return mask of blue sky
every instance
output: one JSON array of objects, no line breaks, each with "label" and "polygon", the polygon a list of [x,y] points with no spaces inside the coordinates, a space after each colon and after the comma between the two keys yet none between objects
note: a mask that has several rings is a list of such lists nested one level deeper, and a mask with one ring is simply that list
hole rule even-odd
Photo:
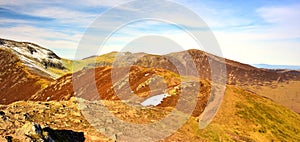
[{"label": "blue sky", "polygon": [[[192,0],[176,0],[175,2],[191,10],[201,17],[207,24],[214,34],[220,46],[224,57],[245,63],[252,64],[259,64],[300,65],[300,59],[299,55],[300,51],[300,2],[296,0],[261,0],[243,1],[235,0],[231,1],[215,0],[200,0],[196,1]],[[68,58],[74,58],[78,44],[86,30],[100,15],[118,5],[129,1],[123,0],[75,0],[71,2],[56,0],[48,1],[28,0],[26,1],[14,0],[8,1],[0,1],[0,37],[21,41],[27,41],[36,43],[55,51],[58,55]],[[166,24],[155,21],[144,21],[127,25],[117,33],[110,39],[103,52],[108,52],[116,50],[122,45],[125,45],[139,36],[154,35],[160,35],[165,36],[175,41],[186,48],[194,48],[195,44],[178,29]],[[144,3],[140,2],[138,4],[134,4],[127,7],[121,7],[121,13],[107,17],[101,30],[107,30],[112,25],[122,19],[127,12],[136,10]],[[153,11],[161,11],[153,14],[166,14],[175,15],[179,22],[188,20],[186,15],[181,13],[176,9],[166,9],[158,2],[153,2]],[[185,25],[192,26],[196,30],[202,29],[196,25]]]}]

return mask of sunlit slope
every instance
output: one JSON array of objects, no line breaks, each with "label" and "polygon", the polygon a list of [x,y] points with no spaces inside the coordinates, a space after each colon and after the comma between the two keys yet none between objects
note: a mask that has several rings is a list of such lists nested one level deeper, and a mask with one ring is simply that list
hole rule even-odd
[{"label": "sunlit slope", "polygon": [[271,85],[250,85],[244,88],[246,88],[246,89],[256,93],[257,94],[264,96],[271,99],[276,103],[282,104],[283,105],[295,111],[300,114],[300,81],[294,81],[290,80],[292,81],[277,82],[273,82],[269,84]]},{"label": "sunlit slope", "polygon": [[8,104],[12,102],[23,100],[27,100],[34,94],[38,91],[46,87],[53,80],[50,78],[45,77],[37,74],[28,69],[27,67],[23,65],[22,61],[15,55],[10,51],[2,49],[0,49],[0,104]]},{"label": "sunlit slope", "polygon": [[300,141],[300,126],[298,125],[300,120],[300,115],[281,105],[276,104],[268,99],[258,96],[239,88],[232,86],[228,86],[226,92],[223,102],[216,116],[210,124],[205,129],[199,130],[198,118],[193,117],[181,128],[176,133],[162,141],[240,141],[254,142],[279,141]]}]

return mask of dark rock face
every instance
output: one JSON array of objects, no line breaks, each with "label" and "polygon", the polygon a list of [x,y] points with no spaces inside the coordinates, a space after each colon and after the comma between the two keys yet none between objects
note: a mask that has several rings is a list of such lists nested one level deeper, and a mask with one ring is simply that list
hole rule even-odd
[{"label": "dark rock face", "polygon": [[37,52],[36,49],[33,48],[29,46],[27,46],[27,48],[32,55],[34,52]]},{"label": "dark rock face", "polygon": [[1,111],[0,112],[0,116],[5,116],[5,112]]},{"label": "dark rock face", "polygon": [[11,136],[5,136],[5,138],[7,141],[8,142],[13,142],[12,139],[14,138]]},{"label": "dark rock face", "polygon": [[65,68],[62,63],[55,63],[49,60],[42,60],[42,64],[43,64],[45,68],[51,67],[63,70],[64,68],[65,70]]},{"label": "dark rock face", "polygon": [[0,110],[0,115],[1,119],[5,121],[6,119],[6,117],[5,112],[1,111]]},{"label": "dark rock face", "polygon": [[50,141],[51,140],[57,142],[55,141],[60,142],[84,142],[85,140],[84,133],[82,132],[75,132],[71,130],[55,130],[48,127],[44,127],[46,128],[43,128],[43,131],[48,133],[48,137],[47,135],[45,138],[46,141]]},{"label": "dark rock face", "polygon": [[24,124],[23,129],[19,134],[23,135],[21,134],[23,133],[25,137],[22,139],[15,138],[11,136],[7,136],[5,137],[8,142],[11,142],[15,140],[13,139],[25,141],[42,142],[84,142],[85,140],[84,133],[82,132],[77,132],[70,130],[56,130],[49,127],[42,128],[40,125],[41,124],[33,123],[29,125]]},{"label": "dark rock face", "polygon": [[61,58],[58,56],[53,52],[49,52],[48,54],[48,58],[52,59],[55,58],[60,60]]},{"label": "dark rock face", "polygon": [[6,43],[2,40],[0,40],[0,45],[2,45]]},{"label": "dark rock face", "polygon": [[40,125],[38,124],[34,124],[33,127],[34,127],[35,133],[36,133],[40,136],[42,136],[42,131],[43,131]]}]

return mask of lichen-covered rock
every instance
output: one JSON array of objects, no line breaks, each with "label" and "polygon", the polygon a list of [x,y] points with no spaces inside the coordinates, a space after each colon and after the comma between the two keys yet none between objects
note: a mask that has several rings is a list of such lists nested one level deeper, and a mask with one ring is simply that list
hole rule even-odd
[{"label": "lichen-covered rock", "polygon": [[[43,128],[39,125],[40,124],[27,122],[23,127],[18,130],[17,131],[17,135],[19,140],[26,142],[71,142],[84,142],[85,139],[84,134],[83,132],[75,132],[71,130],[56,130],[49,127],[45,127]],[[12,140],[12,138],[11,136],[6,138],[8,141]]]}]

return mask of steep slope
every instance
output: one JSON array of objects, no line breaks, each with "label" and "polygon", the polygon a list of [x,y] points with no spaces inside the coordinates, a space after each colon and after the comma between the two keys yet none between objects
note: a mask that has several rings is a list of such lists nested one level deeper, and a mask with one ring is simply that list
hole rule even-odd
[{"label": "steep slope", "polygon": [[[259,142],[272,141],[300,141],[300,126],[296,124],[300,121],[300,115],[280,105],[276,104],[268,99],[259,96],[234,86],[228,86],[226,92],[223,102],[220,109],[211,124],[203,130],[199,130],[198,125],[199,117],[190,117],[189,121],[185,124],[172,135],[162,140],[167,142],[172,141],[255,141]],[[43,127],[47,126],[54,129],[63,130],[71,130],[77,132],[84,132],[84,137],[87,142],[98,141],[117,141],[126,139],[126,134],[138,131],[144,131],[138,129],[116,134],[111,137],[107,137],[100,133],[110,130],[107,128],[102,128],[98,131],[88,122],[78,109],[79,106],[85,111],[90,111],[97,115],[97,124],[101,126],[102,123],[107,123],[107,116],[101,115],[104,111],[100,111],[104,107],[109,109],[114,116],[125,121],[137,124],[151,123],[154,121],[160,120],[168,114],[169,109],[162,107],[137,109],[129,106],[119,101],[93,101],[72,98],[70,101],[30,102],[18,102],[8,105],[0,105],[1,114],[0,123],[0,136],[10,136],[16,139],[24,141],[25,134],[24,130],[29,122],[34,122],[39,124]],[[140,139],[134,139],[130,138],[126,140],[137,141],[143,141]],[[85,102],[85,107],[77,104],[80,102]],[[115,123],[113,120],[108,123]]]},{"label": "steep slope", "polygon": [[300,120],[300,115],[281,105],[275,103],[268,99],[261,97],[237,87],[233,86],[228,86],[226,92],[223,102],[216,116],[211,123],[204,130],[199,130],[198,127],[197,118],[191,118],[189,122],[170,137],[164,140],[165,141],[238,141],[244,142],[245,141],[249,142],[282,141],[300,141],[300,127],[298,124]]},{"label": "steep slope", "polygon": [[15,55],[10,51],[5,49],[0,49],[0,104],[9,104],[9,103],[21,100],[27,100],[34,94],[41,89],[46,87],[53,80],[36,74],[30,71],[24,66],[22,61]]},{"label": "steep slope", "polygon": [[[74,96],[83,98],[89,100],[120,100],[120,93],[122,96],[121,100],[125,100],[130,103],[134,103],[138,104],[150,97],[162,94],[168,94],[168,97],[164,98],[162,103],[158,106],[171,107],[175,106],[180,95],[180,89],[190,89],[189,93],[199,91],[198,102],[197,106],[198,110],[194,112],[194,115],[199,115],[203,111],[210,93],[210,84],[206,81],[201,81],[198,79],[194,79],[195,84],[193,82],[181,84],[181,82],[188,79],[180,78],[176,73],[167,70],[146,68],[136,66],[132,66],[128,75],[122,71],[126,68],[116,68],[119,72],[114,75],[116,82],[112,77],[112,67],[99,67],[94,69],[84,70],[73,74],[69,74],[62,77],[53,82],[46,88],[41,90],[31,97],[30,100],[38,101],[67,100]],[[200,85],[200,90],[196,90],[195,85]],[[74,93],[74,84],[78,87]],[[96,90],[92,88],[96,85]],[[139,96],[138,99],[135,95]],[[192,80],[189,77],[188,80]]]},{"label": "steep slope", "polygon": [[275,102],[283,105],[291,109],[300,114],[300,90],[299,85],[300,87],[300,81],[296,81],[290,80],[292,81],[277,82],[273,82],[269,84],[271,85],[250,85],[246,87],[243,87],[250,91],[263,96],[271,99]]},{"label": "steep slope", "polygon": [[20,42],[9,40],[4,39],[0,39],[0,49],[5,49],[10,51],[17,56],[18,56],[25,66],[32,72],[45,77],[52,78],[54,79],[59,77],[70,71],[71,70],[66,67],[65,67],[68,62],[71,62],[58,56],[53,52],[38,45],[32,43],[24,42]]}]

